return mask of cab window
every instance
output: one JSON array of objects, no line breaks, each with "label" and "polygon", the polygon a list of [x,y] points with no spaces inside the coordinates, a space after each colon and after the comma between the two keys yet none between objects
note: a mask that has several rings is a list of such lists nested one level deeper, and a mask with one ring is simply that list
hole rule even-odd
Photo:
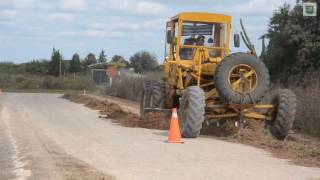
[{"label": "cab window", "polygon": [[208,48],[210,58],[211,57],[216,57],[221,55],[221,50],[213,49],[215,47],[224,48],[226,45],[227,24],[215,23],[190,22],[183,22],[182,27],[181,42],[180,42],[182,46],[180,50],[180,59],[185,60],[192,60],[196,52],[197,47],[201,47]]}]

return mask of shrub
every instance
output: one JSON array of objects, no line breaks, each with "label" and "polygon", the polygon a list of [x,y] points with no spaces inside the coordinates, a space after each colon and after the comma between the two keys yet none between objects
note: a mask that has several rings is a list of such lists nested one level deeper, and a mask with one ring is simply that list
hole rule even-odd
[{"label": "shrub", "polygon": [[320,102],[320,82],[318,81],[306,87],[296,87],[292,88],[294,91],[297,97],[297,114],[295,123],[294,127],[304,132],[315,135],[320,136],[320,112],[319,108]]},{"label": "shrub", "polygon": [[75,79],[72,78],[74,77],[69,77],[65,78],[64,82],[65,84],[65,89],[80,90],[82,90],[84,88],[89,89],[93,89],[94,85],[94,84],[91,80],[90,82],[86,76],[79,76]]},{"label": "shrub", "polygon": [[25,80],[17,84],[17,89],[37,89],[41,87],[41,81],[38,79],[29,79]]},{"label": "shrub", "polygon": [[65,86],[63,82],[60,78],[56,78],[52,76],[48,76],[43,79],[42,87],[45,89],[64,89]]},{"label": "shrub", "polygon": [[114,78],[111,87],[108,86],[106,89],[106,94],[136,101],[138,101],[140,98],[143,87],[143,83],[148,80],[160,81],[162,76],[161,73],[157,72],[155,73],[147,73],[143,75],[141,75],[135,74],[130,76],[126,75]]},{"label": "shrub", "polygon": [[25,79],[27,78],[21,77],[16,77],[15,80],[17,83],[21,83],[27,80]]},{"label": "shrub", "polygon": [[13,82],[14,82],[14,78],[12,78],[12,76],[8,74],[4,73],[1,73],[0,76],[0,88],[6,88],[10,87]]}]

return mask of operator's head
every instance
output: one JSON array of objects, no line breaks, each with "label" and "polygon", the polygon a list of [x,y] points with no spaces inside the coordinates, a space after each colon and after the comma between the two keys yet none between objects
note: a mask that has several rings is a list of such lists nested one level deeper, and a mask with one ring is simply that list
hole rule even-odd
[{"label": "operator's head", "polygon": [[199,46],[203,46],[204,44],[205,37],[203,35],[199,35],[197,38],[197,45]]}]

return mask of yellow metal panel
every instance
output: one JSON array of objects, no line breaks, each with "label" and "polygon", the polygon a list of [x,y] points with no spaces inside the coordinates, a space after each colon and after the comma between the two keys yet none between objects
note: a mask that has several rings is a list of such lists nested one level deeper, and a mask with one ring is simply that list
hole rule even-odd
[{"label": "yellow metal panel", "polygon": [[231,23],[232,19],[232,17],[227,15],[219,14],[209,13],[191,12],[183,12],[172,18],[172,20],[180,19],[184,21],[194,21],[209,22],[226,23]]},{"label": "yellow metal panel", "polygon": [[230,22],[228,23],[227,36],[226,46],[227,50],[225,56],[224,57],[230,53],[230,35],[232,31],[231,22],[231,16],[230,18]]},{"label": "yellow metal panel", "polygon": [[238,117],[238,114],[236,113],[228,113],[228,114],[214,115],[209,114],[211,115],[207,115],[207,118],[211,118],[216,119],[223,118]]},{"label": "yellow metal panel", "polygon": [[274,105],[266,105],[260,104],[262,105],[255,105],[254,108],[261,109],[262,109],[274,108]]},{"label": "yellow metal panel", "polygon": [[220,57],[211,58],[210,56],[209,61],[212,63],[216,63],[216,64],[218,63],[223,59]]},{"label": "yellow metal panel", "polygon": [[163,76],[166,81],[169,77],[170,67],[170,63],[168,61],[164,61],[163,66]]},{"label": "yellow metal panel", "polygon": [[249,113],[245,113],[244,116],[248,118],[263,119],[267,120],[271,120],[271,118],[267,116],[260,114],[256,112],[247,112]]},{"label": "yellow metal panel", "polygon": [[210,83],[202,84],[198,87],[202,87],[201,88],[209,86],[214,85],[214,82],[208,82]]},{"label": "yellow metal panel", "polygon": [[203,64],[202,67],[202,74],[209,75],[214,75],[216,68],[217,65],[214,63],[206,63],[208,64]]}]

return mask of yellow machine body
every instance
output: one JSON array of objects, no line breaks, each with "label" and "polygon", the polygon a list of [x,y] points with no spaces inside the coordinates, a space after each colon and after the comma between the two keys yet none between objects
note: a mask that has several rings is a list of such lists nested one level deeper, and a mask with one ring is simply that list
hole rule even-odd
[{"label": "yellow machine body", "polygon": [[[239,109],[240,107],[244,117],[265,120],[270,120],[270,117],[253,111],[255,109],[266,109],[273,108],[273,105],[261,105],[251,104],[244,107],[234,104],[224,104],[219,99],[219,95],[217,94],[213,78],[216,72],[216,68],[220,62],[230,53],[230,46],[232,27],[232,17],[227,15],[207,13],[187,12],[176,15],[167,23],[166,30],[166,38],[165,57],[163,67],[164,80],[168,86],[168,95],[165,101],[166,108],[175,107],[175,99],[182,96],[185,89],[189,86],[199,86],[205,91],[206,107],[210,109],[210,107],[215,106],[214,110],[206,112],[206,117],[208,120],[212,119],[217,120],[225,118],[239,117]],[[232,82],[232,87],[239,90],[240,82]],[[244,72],[245,77],[250,76],[253,72],[249,70]],[[194,40],[199,40],[199,43]]]}]

